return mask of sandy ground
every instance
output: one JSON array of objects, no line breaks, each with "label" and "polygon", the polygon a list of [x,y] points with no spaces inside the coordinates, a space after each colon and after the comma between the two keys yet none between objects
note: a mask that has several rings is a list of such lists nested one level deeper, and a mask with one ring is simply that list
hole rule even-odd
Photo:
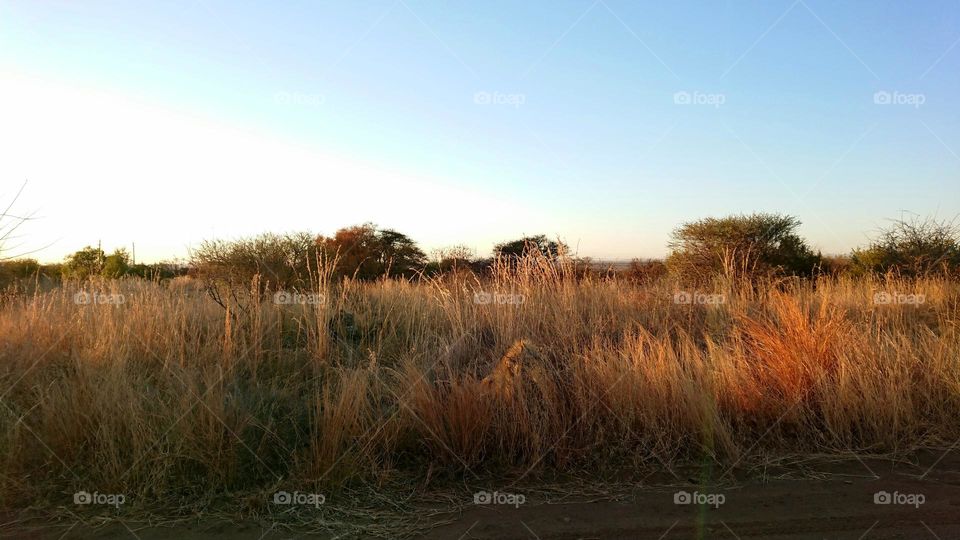
[{"label": "sandy ground", "polygon": [[[706,538],[799,540],[850,539],[960,539],[960,449],[956,449],[931,467],[943,454],[931,454],[912,464],[880,461],[804,464],[803,479],[772,479],[779,471],[737,481],[730,479],[715,488],[672,482],[644,483],[616,500],[553,502],[532,496],[519,506],[503,504],[469,505],[449,523],[431,530],[422,539],[679,539]],[[35,539],[61,538],[66,539],[90,538],[155,540],[173,538],[188,540],[280,540],[306,538],[334,538],[329,535],[299,534],[281,530],[273,523],[202,523],[172,528],[142,528],[131,523],[92,529],[64,523],[55,525],[31,523],[28,527],[0,527],[0,538]],[[701,495],[723,495],[722,505],[675,504],[675,493],[680,490]],[[877,492],[889,493],[893,504],[875,504]]]}]

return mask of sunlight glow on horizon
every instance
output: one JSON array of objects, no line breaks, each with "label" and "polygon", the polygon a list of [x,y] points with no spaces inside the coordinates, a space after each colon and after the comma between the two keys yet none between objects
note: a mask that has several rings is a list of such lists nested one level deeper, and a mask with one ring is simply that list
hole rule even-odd
[{"label": "sunlight glow on horizon", "polygon": [[[101,241],[106,251],[136,243],[138,260],[151,261],[187,256],[188,247],[213,237],[228,238],[271,232],[307,231],[331,235],[337,228],[369,221],[404,232],[420,242],[426,250],[457,244],[481,232],[489,244],[525,231],[540,231],[547,221],[535,209],[474,189],[327,154],[313,147],[138,102],[115,94],[5,73],[0,74],[0,115],[16,130],[0,130],[0,145],[10,152],[0,165],[0,177],[29,180],[17,207],[37,212],[38,219],[27,224],[33,247],[56,242],[30,256],[54,263],[80,248]],[[198,183],[197,178],[230,179],[225,183]],[[483,255],[490,246],[481,244],[472,246]],[[78,171],[86,171],[81,181],[74,181]]]}]

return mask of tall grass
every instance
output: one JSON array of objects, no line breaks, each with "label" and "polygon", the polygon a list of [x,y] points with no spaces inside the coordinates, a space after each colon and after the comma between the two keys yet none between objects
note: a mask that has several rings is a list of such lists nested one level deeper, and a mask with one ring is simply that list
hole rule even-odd
[{"label": "tall grass", "polygon": [[[0,314],[0,501],[15,506],[47,504],[79,489],[119,493],[178,506],[244,493],[256,496],[299,487],[329,491],[358,482],[381,482],[401,472],[424,476],[435,473],[532,475],[570,469],[660,468],[705,459],[728,465],[748,463],[759,456],[805,453],[885,453],[952,444],[960,435],[960,285],[946,280],[905,281],[837,278],[760,285],[719,281],[701,293],[722,294],[722,304],[676,304],[680,287],[667,279],[647,285],[580,277],[567,265],[528,258],[517,265],[499,264],[490,280],[453,276],[418,282],[384,281],[373,283],[318,281],[322,302],[284,306],[243,293],[223,309],[197,288],[136,280],[68,283],[58,289],[6,298]],[[924,304],[913,305],[873,303],[877,291],[924,294]],[[76,304],[79,291],[124,295],[121,304]],[[477,292],[512,295],[512,303],[477,303]]]}]

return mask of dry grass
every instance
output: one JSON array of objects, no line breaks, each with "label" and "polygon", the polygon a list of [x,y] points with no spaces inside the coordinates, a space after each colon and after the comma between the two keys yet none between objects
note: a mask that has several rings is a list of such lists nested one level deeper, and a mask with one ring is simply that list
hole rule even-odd
[{"label": "dry grass", "polygon": [[[66,506],[77,489],[126,494],[129,500],[154,502],[156,508],[195,509],[230,500],[242,515],[266,511],[272,492],[281,489],[333,493],[415,477],[417,483],[494,474],[515,479],[563,470],[657,469],[705,459],[728,465],[783,455],[905,452],[923,446],[947,446],[960,437],[956,416],[960,406],[960,284],[943,280],[908,282],[832,279],[817,282],[745,286],[719,282],[708,293],[725,294],[725,303],[710,306],[674,304],[677,286],[666,280],[641,286],[610,280],[577,280],[569,267],[531,259],[514,269],[502,265],[488,282],[452,277],[430,282],[320,283],[324,304],[291,306],[238,301],[228,313],[188,284],[171,287],[140,281],[90,283],[85,290],[125,295],[121,305],[76,305],[77,285],[8,299],[0,310],[0,499],[9,507]],[[872,300],[876,291],[925,294],[922,305],[876,305]],[[477,291],[524,296],[519,304],[475,303]]]}]

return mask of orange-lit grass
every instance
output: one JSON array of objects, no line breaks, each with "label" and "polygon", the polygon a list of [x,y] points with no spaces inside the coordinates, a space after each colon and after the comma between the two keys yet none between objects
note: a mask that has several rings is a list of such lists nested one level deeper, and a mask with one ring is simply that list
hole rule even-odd
[{"label": "orange-lit grass", "polygon": [[[646,286],[576,277],[571,267],[529,258],[516,267],[501,264],[490,281],[456,276],[428,282],[318,283],[325,304],[283,307],[239,296],[229,315],[192,285],[168,286],[142,281],[88,283],[85,289],[125,294],[123,305],[77,305],[72,301],[79,284],[15,299],[0,309],[0,497],[5,504],[34,504],[81,489],[120,492],[151,501],[198,501],[229,494],[303,488],[329,490],[356,481],[382,481],[399,471],[426,477],[450,470],[460,477],[492,473],[519,476],[579,467],[663,467],[706,458],[723,463],[744,462],[763,453],[895,452],[923,445],[948,445],[960,437],[956,416],[960,403],[960,285],[947,280],[903,281],[832,279],[811,283],[738,284],[719,281],[703,293],[725,294],[725,303],[710,306],[674,304],[674,293],[685,289],[667,280]],[[521,340],[530,347],[516,354],[517,371],[496,384],[483,382],[503,355]],[[872,294],[886,290],[927,295],[924,305],[876,305]],[[472,294],[479,291],[524,296],[521,304],[477,304]]]}]

